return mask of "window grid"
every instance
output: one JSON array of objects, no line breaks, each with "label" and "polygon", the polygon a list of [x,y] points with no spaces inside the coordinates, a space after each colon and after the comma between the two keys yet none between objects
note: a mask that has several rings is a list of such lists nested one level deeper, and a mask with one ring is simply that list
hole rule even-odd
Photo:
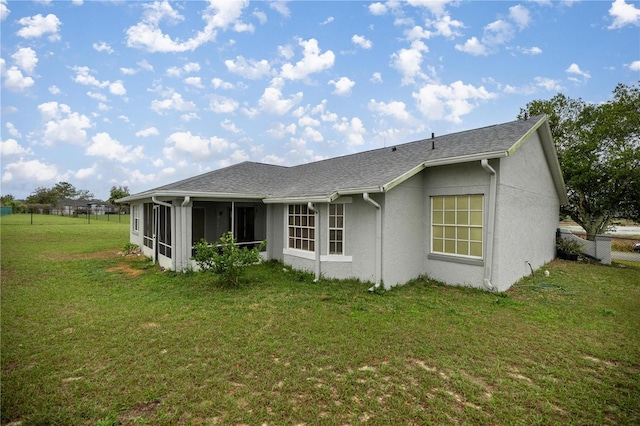
[{"label": "window grid", "polygon": [[463,195],[459,196],[440,196],[432,197],[432,243],[431,252],[440,253],[481,259],[483,255],[483,195]]},{"label": "window grid", "polygon": [[131,205],[132,215],[132,230],[137,233],[139,230],[139,214],[140,206],[138,205],[133,205],[132,207]]},{"label": "window grid", "polygon": [[329,204],[329,255],[344,255],[344,204]]},{"label": "window grid", "polygon": [[288,205],[288,248],[315,252],[315,216],[313,211],[309,210],[307,205],[302,204]]}]

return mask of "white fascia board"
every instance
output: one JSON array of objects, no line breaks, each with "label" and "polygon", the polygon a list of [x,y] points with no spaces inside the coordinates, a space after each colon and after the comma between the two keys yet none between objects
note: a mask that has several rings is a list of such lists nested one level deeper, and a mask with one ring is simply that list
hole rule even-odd
[{"label": "white fascia board", "polygon": [[426,167],[433,167],[470,162],[479,161],[483,159],[491,159],[507,157],[510,153],[507,151],[496,151],[490,152],[480,153],[462,156],[445,158],[443,159],[429,160],[422,164]]},{"label": "white fascia board", "polygon": [[540,128],[546,120],[546,116],[538,121],[534,126],[509,148],[508,155],[513,155],[518,148],[532,135]]},{"label": "white fascia board", "polygon": [[425,163],[422,163],[400,176],[386,184],[382,186],[382,192],[386,192],[398,185],[409,179],[426,168]]},{"label": "white fascia board", "polygon": [[285,197],[268,197],[262,199],[263,203],[268,204],[298,204],[311,202],[312,203],[329,203],[333,201],[339,197],[339,193],[335,193],[328,196],[307,196]]},{"label": "white fascia board", "polygon": [[150,191],[141,193],[125,197],[115,201],[123,203],[129,203],[133,201],[137,201],[147,199],[151,199],[152,197],[161,198],[183,198],[187,196],[191,197],[192,199],[197,198],[205,198],[228,199],[228,200],[235,199],[261,199],[265,198],[265,194],[251,194],[229,193],[207,192],[181,191]]}]

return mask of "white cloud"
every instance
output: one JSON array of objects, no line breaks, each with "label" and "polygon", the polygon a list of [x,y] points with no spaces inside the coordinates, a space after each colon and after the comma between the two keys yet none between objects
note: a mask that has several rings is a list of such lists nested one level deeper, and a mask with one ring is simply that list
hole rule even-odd
[{"label": "white cloud", "polygon": [[210,101],[210,107],[211,111],[221,114],[226,113],[231,113],[235,111],[239,106],[238,102],[230,98],[218,95],[213,95]]},{"label": "white cloud", "polygon": [[364,36],[355,34],[357,35],[352,35],[352,42],[358,46],[364,49],[371,49],[373,45],[373,43]]},{"label": "white cloud", "polygon": [[289,134],[294,135],[296,132],[297,128],[296,124],[292,123],[288,125],[279,122],[274,124],[271,128],[266,131],[272,137],[276,139],[281,139]]},{"label": "white cloud", "polygon": [[17,23],[23,26],[17,33],[18,36],[28,39],[31,38],[38,38],[45,34],[51,34],[48,39],[51,41],[56,41],[60,40],[60,35],[58,34],[60,22],[56,15],[50,14],[44,17],[40,14],[34,16],[21,18]]},{"label": "white cloud", "polygon": [[515,33],[512,25],[508,22],[504,20],[497,20],[487,25],[484,29],[483,43],[489,45],[498,45],[503,44],[512,39],[513,39]]},{"label": "white cloud", "polygon": [[137,70],[133,68],[129,68],[121,67],[120,70],[122,74],[127,75],[135,75],[137,72]]},{"label": "white cloud", "polygon": [[248,79],[257,80],[271,74],[271,67],[268,61],[264,60],[257,61],[252,59],[247,60],[242,56],[237,56],[235,60],[225,60],[225,66],[227,67],[228,71],[242,76]]},{"label": "white cloud", "polygon": [[17,66],[29,74],[32,74],[38,62],[37,53],[32,49],[28,47],[18,49],[12,56]]},{"label": "white cloud", "polygon": [[[573,63],[564,71],[567,73],[571,75],[573,75],[581,77],[586,80],[587,79],[591,78],[591,76],[589,72],[581,70],[579,66],[575,63]],[[573,80],[579,81],[581,81],[576,78],[570,76],[569,78]]]},{"label": "white cloud", "polygon": [[563,89],[559,81],[554,79],[541,77],[534,77],[535,86],[543,88],[548,91],[559,91]]},{"label": "white cloud", "polygon": [[114,51],[112,47],[106,42],[100,42],[98,43],[93,43],[92,46],[96,51],[101,52],[105,52],[111,55]]},{"label": "white cloud", "polygon": [[630,64],[628,66],[631,71],[640,71],[640,60],[636,61],[634,61]]},{"label": "white cloud", "polygon": [[174,23],[184,21],[184,17],[177,11],[173,9],[168,0],[143,5],[145,11],[140,22],[126,30],[127,47],[144,49],[149,52],[181,52],[192,51],[206,43],[215,41],[218,30],[225,30],[231,27],[237,32],[253,32],[253,26],[240,21],[243,9],[248,5],[248,1],[235,1],[211,0],[202,14],[202,18],[205,22],[205,26],[192,37],[183,41],[172,39],[170,35],[164,34],[160,28],[160,22],[165,20]]},{"label": "white cloud", "polygon": [[387,8],[384,4],[380,2],[375,2],[377,3],[373,3],[368,6],[369,12],[374,15],[385,15],[388,9]]},{"label": "white cloud", "polygon": [[255,9],[252,14],[253,16],[257,18],[261,25],[264,25],[267,21],[267,17],[266,13],[257,9]]},{"label": "white cloud", "polygon": [[22,136],[13,123],[9,122],[7,122],[5,126],[6,126],[8,132],[11,136],[20,138]]},{"label": "white cloud", "polygon": [[411,47],[409,49],[403,48],[391,55],[391,64],[395,69],[399,71],[402,76],[402,84],[405,85],[414,83],[416,78],[418,77],[426,79],[426,75],[422,72],[423,52],[428,52],[428,48],[421,40],[416,40],[411,43]]},{"label": "white cloud", "polygon": [[177,93],[172,93],[171,96],[162,100],[153,100],[151,103],[151,109],[157,113],[162,114],[166,112],[171,110],[182,111],[193,111],[197,109],[195,104],[193,102],[184,100],[181,94]]},{"label": "white cloud", "polygon": [[335,17],[331,16],[329,17],[324,21],[319,24],[322,26],[326,25],[334,21],[334,18]]},{"label": "white cloud", "polygon": [[306,140],[310,140],[314,142],[322,142],[324,139],[324,137],[320,131],[311,127],[305,127],[302,133],[302,137]]},{"label": "white cloud", "polygon": [[484,55],[488,55],[488,51],[485,45],[480,42],[475,36],[474,36],[469,39],[463,44],[456,44],[454,49],[476,56]]},{"label": "white cloud", "polygon": [[123,84],[122,81],[118,80],[109,84],[109,90],[111,94],[118,96],[123,96],[127,93],[126,89]]},{"label": "white cloud", "polygon": [[90,69],[85,66],[74,66],[72,69],[76,72],[76,76],[74,79],[75,82],[84,85],[89,85],[101,88],[103,88],[109,85],[109,81],[100,81],[96,78],[90,74]]},{"label": "white cloud", "polygon": [[195,62],[189,62],[183,66],[183,68],[186,73],[197,72],[201,70],[201,67],[199,63]]},{"label": "white cloud", "polygon": [[76,112],[72,112],[70,106],[53,101],[38,105],[38,109],[44,121],[46,121],[44,130],[43,141],[45,145],[53,145],[58,142],[65,142],[75,144],[82,144],[86,139],[86,133],[85,129],[91,128],[92,124],[89,118],[85,115]]},{"label": "white cloud", "polygon": [[270,8],[275,10],[282,15],[288,18],[291,14],[287,4],[289,0],[276,0],[278,1],[273,1],[268,4]]},{"label": "white cloud", "polygon": [[311,74],[331,68],[334,64],[335,59],[335,55],[330,49],[321,54],[317,39],[312,39],[307,40],[299,39],[299,45],[303,47],[303,58],[294,65],[290,63],[286,63],[282,66],[280,76],[289,80],[301,80],[305,79]]},{"label": "white cloud", "polygon": [[628,25],[633,25],[637,26],[640,25],[640,10],[634,4],[630,4],[623,0],[615,0],[612,4],[608,14],[613,18],[613,22],[607,29],[616,29],[624,27]]},{"label": "white cloud", "polygon": [[535,56],[534,55],[542,54],[543,53],[542,49],[536,46],[534,46],[530,48],[521,48],[519,49],[523,54]]},{"label": "white cloud", "polygon": [[130,145],[124,145],[105,132],[101,132],[92,137],[92,142],[85,151],[86,155],[99,157],[114,161],[125,163],[134,162],[143,159],[142,146],[134,148]]},{"label": "white cloud", "polygon": [[350,147],[362,145],[364,144],[364,136],[367,132],[360,118],[354,116],[350,121],[346,117],[342,117],[341,122],[333,124],[333,128],[344,135],[347,143]]},{"label": "white cloud", "polygon": [[3,86],[7,89],[14,92],[20,92],[34,85],[35,82],[33,78],[23,75],[21,70],[16,66],[6,69],[5,64],[5,60],[0,57],[0,74],[4,80]]},{"label": "white cloud", "polygon": [[33,151],[29,148],[25,148],[20,145],[15,139],[8,139],[0,142],[0,153],[2,157],[14,156],[18,156],[33,155]]},{"label": "white cloud", "polygon": [[462,35],[460,29],[464,28],[464,24],[460,21],[456,20],[452,20],[449,15],[443,15],[439,19],[431,21],[427,21],[435,30],[434,35],[440,35],[446,38],[451,39]]},{"label": "white cloud", "polygon": [[155,136],[159,135],[159,130],[155,127],[150,127],[137,131],[135,134],[136,137],[144,137]]},{"label": "white cloud", "polygon": [[154,69],[152,65],[145,59],[136,63],[142,69],[148,71],[153,71]]},{"label": "white cloud", "polygon": [[2,183],[14,182],[32,182],[39,185],[67,180],[67,175],[59,172],[56,165],[44,163],[37,160],[26,161],[22,160],[16,162],[4,165],[4,173],[2,177]]},{"label": "white cloud", "polygon": [[368,108],[372,111],[377,112],[383,115],[392,117],[402,122],[409,122],[413,120],[413,118],[406,108],[406,103],[399,101],[392,101],[388,103],[382,102],[378,102],[374,99],[371,99],[368,104]]},{"label": "white cloud", "polygon": [[211,83],[215,90],[216,89],[222,89],[229,90],[234,88],[234,85],[221,79],[216,77],[211,80]]},{"label": "white cloud", "polygon": [[466,85],[459,80],[449,85],[427,84],[418,91],[412,94],[416,102],[417,107],[427,119],[434,120],[445,120],[457,123],[461,122],[461,116],[468,114],[477,106],[477,102],[489,100],[497,96],[493,93],[489,92],[482,86],[477,88],[470,84]]},{"label": "white cloud", "polygon": [[509,8],[509,15],[512,21],[516,23],[521,30],[525,28],[529,25],[530,21],[530,15],[529,10],[525,7],[521,5],[517,5]]},{"label": "white cloud", "polygon": [[91,167],[87,168],[82,168],[76,171],[74,175],[74,178],[80,180],[86,180],[98,174],[98,164],[94,163]]},{"label": "white cloud", "polygon": [[224,119],[220,124],[221,127],[226,130],[234,134],[238,134],[245,133],[240,129],[238,129],[234,122],[228,119]]},{"label": "white cloud", "polygon": [[6,18],[10,13],[10,11],[7,6],[7,0],[0,0],[0,21],[2,21],[6,19]]},{"label": "white cloud", "polygon": [[192,77],[188,77],[184,79],[184,83],[191,86],[201,89],[205,87],[203,86],[201,81],[201,77],[197,77],[193,76]]},{"label": "white cloud", "polygon": [[55,85],[53,85],[49,87],[48,90],[51,94],[56,95],[61,93],[61,90]]},{"label": "white cloud", "polygon": [[274,78],[271,83],[271,85],[264,90],[263,94],[259,100],[258,104],[261,110],[268,113],[278,115],[284,115],[301,101],[303,97],[303,92],[297,92],[288,99],[284,99],[281,89],[285,83],[279,78]]},{"label": "white cloud", "polygon": [[200,117],[197,113],[193,112],[189,113],[180,115],[180,120],[184,122],[189,122],[194,120],[198,120],[201,118]]},{"label": "white cloud", "polygon": [[334,85],[335,89],[332,93],[341,96],[347,96],[351,94],[351,89],[355,86],[355,82],[346,77],[342,77],[336,81],[337,80],[330,80],[328,84]]},{"label": "white cloud", "polygon": [[289,44],[282,46],[278,46],[278,51],[281,56],[288,60],[292,58],[295,54],[293,46]]},{"label": "white cloud", "polygon": [[198,162],[207,161],[210,156],[223,153],[234,146],[226,140],[215,136],[209,138],[205,138],[195,135],[188,132],[176,132],[170,135],[166,141],[168,146],[163,149],[164,155],[170,160],[176,160],[181,157],[187,156],[192,160]]},{"label": "white cloud", "polygon": [[374,72],[371,77],[370,81],[374,83],[382,83],[383,81],[382,76],[380,72]]},{"label": "white cloud", "polygon": [[102,102],[107,102],[108,100],[107,96],[101,93],[98,93],[89,91],[85,94],[87,94],[87,96],[95,100]]}]

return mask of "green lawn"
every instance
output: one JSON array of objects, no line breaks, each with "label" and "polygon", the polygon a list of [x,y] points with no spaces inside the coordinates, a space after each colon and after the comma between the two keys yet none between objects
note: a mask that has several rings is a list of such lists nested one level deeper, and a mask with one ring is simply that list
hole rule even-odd
[{"label": "green lawn", "polygon": [[128,242],[128,223],[36,216],[32,226],[28,214],[1,218],[1,418],[2,424],[120,425],[221,424],[273,425],[414,424],[544,425],[557,424],[640,424],[640,265],[631,263],[611,267],[563,262],[548,264],[549,278],[539,271],[502,294],[445,286],[424,279],[382,294],[367,294],[368,283],[325,281],[313,283],[312,276],[269,263],[250,268],[240,288],[224,288],[203,275],[164,272],[141,257],[124,257],[117,252]]}]

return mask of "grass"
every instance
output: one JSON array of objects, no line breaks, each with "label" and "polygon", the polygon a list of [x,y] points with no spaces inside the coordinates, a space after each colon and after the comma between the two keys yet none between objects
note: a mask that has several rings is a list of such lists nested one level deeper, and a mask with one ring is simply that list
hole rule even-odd
[{"label": "grass", "polygon": [[640,264],[629,262],[611,267],[555,261],[545,267],[550,277],[538,271],[503,294],[446,286],[422,278],[383,294],[368,294],[368,284],[354,281],[312,281],[312,276],[271,262],[250,268],[239,288],[225,288],[203,274],[163,272],[143,258],[118,254],[128,240],[128,224],[115,222],[69,223],[65,218],[39,217],[41,225],[29,225],[29,217],[15,215],[2,217],[1,422],[26,425],[306,424],[582,424],[640,424]]}]

